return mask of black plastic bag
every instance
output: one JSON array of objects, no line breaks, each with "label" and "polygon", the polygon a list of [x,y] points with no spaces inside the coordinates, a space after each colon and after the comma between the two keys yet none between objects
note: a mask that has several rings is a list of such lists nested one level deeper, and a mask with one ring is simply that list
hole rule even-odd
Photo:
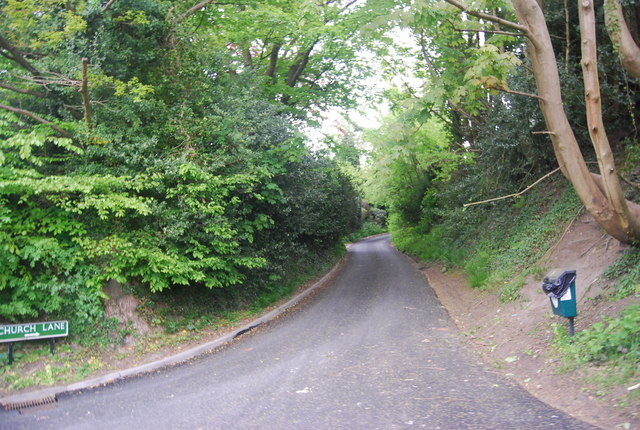
[{"label": "black plastic bag", "polygon": [[562,272],[559,276],[549,275],[544,278],[542,288],[545,293],[550,297],[554,298],[559,299],[563,297],[572,282],[575,281],[576,275],[576,270],[567,270]]}]

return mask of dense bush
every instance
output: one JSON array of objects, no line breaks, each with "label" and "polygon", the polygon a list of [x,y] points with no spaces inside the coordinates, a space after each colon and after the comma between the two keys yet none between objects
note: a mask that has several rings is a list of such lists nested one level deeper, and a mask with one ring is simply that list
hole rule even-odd
[{"label": "dense bush", "polygon": [[[109,280],[144,286],[151,293],[182,286],[228,289],[267,288],[295,259],[330,252],[342,236],[358,228],[359,207],[353,186],[332,161],[309,152],[292,119],[283,114],[283,106],[264,97],[264,81],[258,72],[229,73],[230,53],[209,44],[204,36],[182,36],[183,28],[170,19],[170,2],[142,2],[130,10],[131,2],[122,0],[101,11],[94,2],[55,5],[36,22],[27,19],[42,4],[3,5],[2,25],[22,48],[41,52],[30,60],[33,68],[55,71],[56,76],[80,76],[81,57],[89,56],[88,87],[91,109],[84,107],[75,81],[50,81],[45,99],[7,90],[3,95],[48,119],[37,124],[27,116],[0,110],[0,321],[61,316],[82,324],[102,316],[102,286]],[[23,73],[24,65],[5,56],[0,58],[0,69],[10,74]],[[42,27],[63,29],[61,34],[43,33]]]}]

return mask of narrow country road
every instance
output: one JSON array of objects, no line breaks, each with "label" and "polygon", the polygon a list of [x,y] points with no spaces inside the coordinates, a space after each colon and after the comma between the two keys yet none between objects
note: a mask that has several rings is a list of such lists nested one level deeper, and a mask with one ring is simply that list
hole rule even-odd
[{"label": "narrow country road", "polygon": [[530,396],[517,386],[478,364],[424,279],[406,258],[389,245],[388,237],[380,236],[356,243],[350,248],[348,263],[332,282],[319,291],[302,307],[238,339],[221,351],[194,360],[183,365],[93,390],[61,396],[54,408],[22,413],[0,412],[0,429],[385,429],[589,429],[593,427],[567,416]]}]

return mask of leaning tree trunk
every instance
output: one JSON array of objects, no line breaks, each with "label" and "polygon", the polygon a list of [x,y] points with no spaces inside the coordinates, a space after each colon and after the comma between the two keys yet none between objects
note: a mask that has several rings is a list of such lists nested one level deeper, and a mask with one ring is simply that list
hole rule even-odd
[{"label": "leaning tree trunk", "polygon": [[636,80],[640,80],[640,49],[633,38],[624,17],[622,6],[618,0],[605,0],[605,21],[608,33],[619,56],[622,64],[626,71]]},{"label": "leaning tree trunk", "polygon": [[[625,200],[617,178],[617,173],[599,112],[600,97],[598,87],[595,63],[590,50],[595,48],[595,41],[589,33],[584,35],[583,43],[592,44],[585,60],[587,75],[585,83],[590,122],[589,126],[601,169],[602,176],[592,175],[588,170],[575,136],[566,116],[562,102],[560,80],[555,56],[543,13],[536,0],[513,0],[516,15],[521,25],[525,27],[528,40],[528,48],[540,99],[540,106],[546,122],[557,159],[564,175],[571,181],[587,210],[608,233],[622,242],[628,243],[640,240],[640,206]],[[580,0],[580,9],[585,3],[590,4],[591,0]]]},{"label": "leaning tree trunk", "polygon": [[613,209],[616,221],[625,232],[633,232],[633,219],[620,184],[613,156],[603,122],[597,62],[596,29],[596,21],[593,0],[579,0],[579,6],[580,29],[582,44],[582,63],[585,95],[587,119],[590,136],[596,152],[601,175],[602,189]]}]

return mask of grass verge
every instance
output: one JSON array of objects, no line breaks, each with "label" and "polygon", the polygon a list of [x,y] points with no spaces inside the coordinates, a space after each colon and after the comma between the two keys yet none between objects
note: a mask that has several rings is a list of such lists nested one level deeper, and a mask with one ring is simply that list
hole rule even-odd
[{"label": "grass verge", "polygon": [[420,227],[403,227],[391,224],[392,240],[398,248],[425,261],[437,261],[443,263],[445,269],[454,267],[463,269],[471,285],[476,288],[483,288],[496,291],[501,302],[513,301],[520,297],[520,290],[529,275],[539,276],[545,269],[538,266],[538,262],[560,238],[582,209],[582,204],[573,189],[565,181],[558,181],[548,188],[536,190],[525,199],[521,198],[514,203],[503,203],[494,206],[494,210],[487,208],[458,209],[452,212],[440,222],[426,231]]}]

